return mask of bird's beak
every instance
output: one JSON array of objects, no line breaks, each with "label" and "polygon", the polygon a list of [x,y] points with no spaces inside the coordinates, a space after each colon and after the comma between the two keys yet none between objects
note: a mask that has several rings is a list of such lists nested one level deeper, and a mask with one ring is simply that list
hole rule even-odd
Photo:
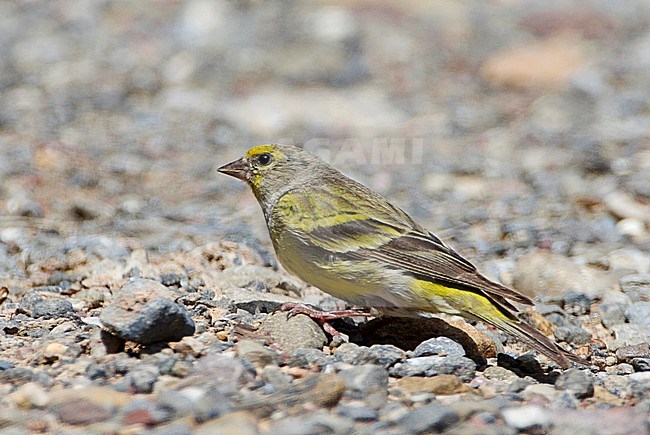
[{"label": "bird's beak", "polygon": [[218,168],[218,172],[226,174],[245,181],[248,179],[249,167],[247,163],[243,159],[239,159],[223,166]]}]

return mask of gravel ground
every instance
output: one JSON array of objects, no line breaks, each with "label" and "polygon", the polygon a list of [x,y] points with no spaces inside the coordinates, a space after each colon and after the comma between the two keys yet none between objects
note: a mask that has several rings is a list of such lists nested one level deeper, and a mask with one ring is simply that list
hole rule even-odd
[{"label": "gravel ground", "polygon": [[[0,388],[0,434],[55,433],[287,433],[536,433],[641,434],[650,430],[650,10],[648,1],[406,1],[268,2],[55,0],[0,2]],[[258,206],[245,185],[215,173],[215,168],[240,156],[248,146],[267,142],[301,143],[346,173],[389,197],[473,261],[484,273],[533,297],[538,303],[527,319],[591,365],[564,371],[502,333],[452,317],[421,320],[351,319],[334,324],[350,339],[333,338],[309,317],[277,311],[283,303],[305,301],[325,310],[346,305],[287,275],[275,261]]]}]

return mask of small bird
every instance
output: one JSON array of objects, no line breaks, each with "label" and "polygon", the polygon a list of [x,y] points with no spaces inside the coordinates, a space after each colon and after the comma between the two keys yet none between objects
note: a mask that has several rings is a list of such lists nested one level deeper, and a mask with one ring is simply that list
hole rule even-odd
[{"label": "small bird", "polygon": [[240,159],[221,167],[218,171],[244,181],[250,186],[262,209],[276,255],[285,269],[307,283],[351,304],[372,309],[388,316],[427,316],[433,313],[445,313],[485,322],[523,341],[564,368],[569,367],[569,361],[582,362],[578,357],[560,348],[552,340],[518,317],[519,310],[513,303],[533,305],[529,298],[480,274],[474,265],[417,223],[403,211],[372,190],[347,177],[320,159],[298,147],[290,145],[268,144],[253,147]]}]

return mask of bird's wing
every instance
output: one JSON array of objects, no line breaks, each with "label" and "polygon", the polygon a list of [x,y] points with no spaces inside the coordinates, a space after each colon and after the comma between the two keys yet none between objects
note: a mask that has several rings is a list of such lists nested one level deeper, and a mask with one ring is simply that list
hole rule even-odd
[{"label": "bird's wing", "polygon": [[326,251],[361,260],[374,260],[394,269],[399,269],[447,287],[474,292],[486,297],[507,310],[518,311],[509,301],[532,305],[532,301],[519,293],[484,277],[477,271],[476,267],[442,242],[439,238],[423,229],[401,210],[389,203],[382,197],[360,185],[344,192],[336,192],[331,185],[311,190],[309,195],[289,193],[279,200],[276,209],[281,212],[284,220],[294,220],[285,229],[300,228],[296,236],[303,238],[308,245],[318,247]]}]

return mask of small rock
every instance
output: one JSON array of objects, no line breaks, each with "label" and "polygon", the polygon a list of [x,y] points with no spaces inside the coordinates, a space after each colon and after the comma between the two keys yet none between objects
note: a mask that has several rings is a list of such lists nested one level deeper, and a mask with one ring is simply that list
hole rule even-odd
[{"label": "small rock", "polygon": [[0,360],[0,371],[2,371],[10,369],[15,367],[14,364],[9,361],[1,359]]},{"label": "small rock", "polygon": [[566,371],[559,376],[555,383],[555,388],[558,390],[565,390],[571,392],[576,398],[581,399],[592,397],[594,393],[594,382],[592,376],[586,372],[578,369],[573,368]]},{"label": "small rock", "polygon": [[626,309],[625,314],[626,317],[629,322],[635,324],[650,325],[650,301],[636,301]]},{"label": "small rock", "polygon": [[650,371],[650,358],[633,358],[631,362],[632,365],[636,373],[637,372],[645,372]]},{"label": "small rock", "polygon": [[359,405],[351,405],[343,405],[338,408],[337,413],[342,416],[349,418],[355,421],[361,421],[366,422],[373,421],[377,420],[379,416],[379,412],[377,410],[367,406]]},{"label": "small rock", "polygon": [[483,374],[487,379],[504,381],[509,380],[513,378],[517,378],[516,374],[510,370],[499,366],[491,366],[486,368]]},{"label": "small rock", "polygon": [[254,414],[246,411],[236,411],[227,414],[198,426],[193,433],[197,435],[228,435],[232,434],[243,435],[259,435],[257,420]]},{"label": "small rock", "polygon": [[438,355],[438,356],[461,357],[465,357],[465,351],[461,345],[454,341],[446,337],[436,337],[425,341],[418,345],[414,351],[415,358],[416,357]]},{"label": "small rock", "polygon": [[548,411],[538,406],[532,405],[526,405],[518,408],[509,408],[502,411],[502,415],[506,423],[510,426],[521,431],[536,429],[542,429],[548,426],[551,422],[551,418]]},{"label": "small rock", "polygon": [[16,404],[19,408],[27,409],[36,408],[43,408],[49,403],[49,396],[43,387],[37,383],[29,382],[18,387],[10,396],[10,397]]},{"label": "small rock", "polygon": [[352,365],[369,364],[381,365],[387,369],[406,356],[404,351],[392,345],[374,345],[369,348],[364,346],[360,346],[353,343],[343,343],[335,350],[334,357],[338,360]]},{"label": "small rock", "polygon": [[465,357],[456,358],[433,356],[426,357],[410,358],[396,364],[390,370],[390,374],[395,377],[424,376],[428,377],[443,374],[454,374],[464,381],[468,381],[473,378],[476,368],[476,363],[470,359]]},{"label": "small rock", "polygon": [[399,379],[397,383],[398,387],[404,390],[410,394],[421,392],[425,392],[432,393],[436,395],[450,395],[464,393],[470,393],[474,391],[469,386],[465,384],[456,376],[448,374],[442,374],[432,377],[407,377]]},{"label": "small rock", "polygon": [[583,345],[589,342],[592,336],[589,332],[578,326],[559,326],[553,330],[555,338],[559,341],[563,341],[569,343],[573,343],[577,345]]},{"label": "small rock", "polygon": [[184,306],[176,303],[170,291],[157,281],[138,278],[131,281],[122,287],[112,302],[104,308],[100,316],[101,322],[107,330],[121,338],[143,344],[149,344],[162,341],[177,341],[188,335],[192,335],[196,329],[190,314]]},{"label": "small rock", "polygon": [[434,402],[415,409],[402,417],[398,422],[401,427],[408,433],[441,432],[458,422],[460,419],[458,415],[452,411],[446,408],[442,405]]},{"label": "small rock", "polygon": [[125,376],[124,380],[130,383],[135,393],[149,393],[153,391],[153,387],[155,383],[160,375],[160,371],[157,366],[150,364],[139,364]]},{"label": "small rock", "polygon": [[236,391],[254,379],[256,374],[252,366],[243,360],[238,358],[233,358],[220,354],[211,354],[197,360],[194,366],[193,373],[199,376],[203,376],[210,380],[211,383],[218,386],[224,391]]},{"label": "small rock", "polygon": [[569,314],[577,316],[589,313],[591,305],[591,300],[586,294],[570,292],[564,295],[563,305],[563,309]]},{"label": "small rock", "polygon": [[265,319],[260,326],[259,332],[263,334],[269,334],[273,339],[284,351],[289,352],[299,348],[310,348],[321,349],[327,342],[327,338],[319,325],[306,315],[299,314],[289,318],[288,313],[284,312],[276,312]]},{"label": "small rock", "polygon": [[31,317],[36,318],[53,319],[65,317],[71,317],[75,316],[75,311],[70,301],[62,298],[44,298],[35,294],[28,294],[21,300],[20,309]]},{"label": "small rock", "polygon": [[643,343],[631,346],[625,346],[619,347],[616,351],[616,357],[619,362],[629,362],[635,358],[650,358],[650,344],[646,342],[647,343]]},{"label": "small rock", "polygon": [[373,365],[361,365],[339,372],[339,376],[343,379],[346,385],[346,396],[355,400],[363,400],[373,408],[377,409],[384,405],[387,399],[388,393],[388,383],[389,375],[386,369]]},{"label": "small rock", "polygon": [[59,421],[66,424],[75,425],[86,425],[106,420],[111,417],[112,413],[109,409],[91,401],[85,399],[79,398],[62,403],[53,407],[53,410]]},{"label": "small rock", "polygon": [[523,397],[527,400],[532,400],[536,396],[541,396],[545,398],[549,401],[553,400],[558,394],[557,390],[554,386],[547,384],[533,384],[524,388],[522,393]]},{"label": "small rock", "polygon": [[622,292],[628,296],[634,302],[650,300],[650,274],[643,274],[641,275],[627,275],[622,277],[619,281]]},{"label": "small rock", "polygon": [[598,308],[603,326],[607,328],[610,328],[615,325],[625,323],[626,318],[624,305],[620,303],[602,303]]},{"label": "small rock", "polygon": [[150,427],[158,425],[171,419],[171,411],[166,409],[150,399],[140,398],[132,401],[123,407],[120,411],[123,417],[122,421],[124,425],[142,425]]},{"label": "small rock", "polygon": [[57,359],[64,355],[68,349],[68,347],[61,343],[55,342],[47,344],[43,352],[43,356],[47,359],[52,360]]},{"label": "small rock", "polygon": [[277,353],[253,340],[242,340],[237,343],[237,355],[242,358],[253,364],[256,368],[261,369],[271,364],[278,364],[280,361],[279,356]]},{"label": "small rock", "polygon": [[292,376],[286,373],[280,368],[274,365],[267,365],[263,370],[261,376],[262,380],[267,384],[270,384],[276,387],[286,386],[290,384],[292,380]]},{"label": "small rock", "polygon": [[648,342],[648,337],[650,337],[650,325],[636,324],[621,324],[612,326],[611,330],[614,334],[614,340],[607,345],[610,350],[616,350],[623,346],[630,346],[642,344]]},{"label": "small rock", "polygon": [[522,256],[517,262],[513,275],[513,283],[514,287],[529,297],[538,297],[544,300],[561,300],[566,292],[571,292],[577,294],[584,294],[591,300],[602,298],[604,293],[618,289],[618,282],[604,271],[580,265],[569,259],[559,255],[541,251],[537,251]]},{"label": "small rock", "polygon": [[302,302],[294,298],[279,294],[262,292],[241,288],[233,288],[224,290],[223,294],[219,294],[220,300],[231,304],[236,308],[247,311],[252,314],[261,313],[273,313],[286,303],[291,302]]},{"label": "small rock", "polygon": [[200,341],[192,337],[184,337],[178,342],[172,342],[168,344],[175,352],[186,355],[190,355],[194,357],[198,357],[203,353],[205,349],[205,345]]},{"label": "small rock", "polygon": [[324,412],[315,412],[293,417],[287,417],[271,423],[264,433],[269,434],[303,435],[320,434],[348,434],[354,432],[354,421],[349,418]]},{"label": "small rock", "polygon": [[302,348],[291,350],[289,361],[286,363],[291,367],[311,368],[311,366],[315,366],[319,368],[325,367],[325,366],[334,362],[334,357],[330,355],[327,355],[318,349]]}]

